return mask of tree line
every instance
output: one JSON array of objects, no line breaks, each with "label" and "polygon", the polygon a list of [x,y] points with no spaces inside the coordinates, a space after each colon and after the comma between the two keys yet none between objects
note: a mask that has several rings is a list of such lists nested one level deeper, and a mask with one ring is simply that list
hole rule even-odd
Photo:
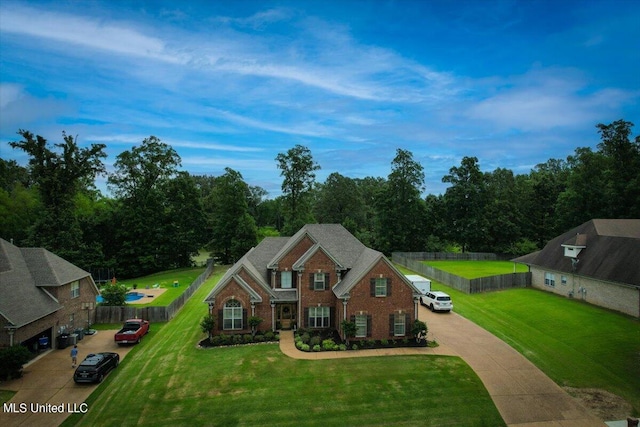
[{"label": "tree line", "polygon": [[[394,251],[485,251],[519,255],[542,248],[549,239],[592,218],[640,218],[640,136],[631,137],[632,122],[622,120],[596,126],[601,140],[596,150],[582,146],[565,159],[551,159],[518,176],[504,167],[483,173],[477,157],[465,157],[441,179],[449,185],[444,194],[423,196],[425,184],[424,168],[408,150],[398,149],[391,163],[391,173],[385,177],[348,178],[335,171],[319,184],[314,173],[320,168],[307,147],[298,145],[276,156],[275,163],[282,177],[282,195],[271,199],[263,188],[246,184],[240,172],[227,167],[221,176],[193,175],[181,170],[181,158],[174,149],[153,135],[116,157],[113,172],[107,174],[103,161],[106,156],[103,143],[80,148],[76,137],[62,133],[62,142],[52,146],[42,136],[20,129],[21,140],[9,143],[13,148],[24,151],[30,158],[27,166],[0,159],[0,236],[21,246],[44,247],[84,269],[113,268],[120,277],[134,277],[191,265],[191,258],[204,247],[222,264],[234,262],[267,235],[292,235],[305,223],[340,223],[364,243],[388,254]],[[111,196],[105,196],[95,188],[98,175],[106,175]]]}]

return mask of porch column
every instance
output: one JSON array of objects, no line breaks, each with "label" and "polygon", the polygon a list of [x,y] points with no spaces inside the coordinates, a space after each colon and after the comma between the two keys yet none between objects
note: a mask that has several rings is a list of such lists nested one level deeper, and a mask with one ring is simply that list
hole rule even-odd
[{"label": "porch column", "polygon": [[270,328],[274,331],[276,330],[275,313],[275,307],[276,305],[274,299],[270,300],[271,314],[271,322],[272,328]]}]

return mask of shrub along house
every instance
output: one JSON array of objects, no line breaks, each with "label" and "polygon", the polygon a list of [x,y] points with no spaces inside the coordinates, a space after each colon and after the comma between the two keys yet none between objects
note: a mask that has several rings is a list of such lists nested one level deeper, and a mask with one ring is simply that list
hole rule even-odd
[{"label": "shrub along house", "polygon": [[216,317],[216,333],[234,334],[249,332],[248,315],[263,318],[260,330],[305,328],[318,329],[332,328],[339,330],[342,320],[352,320],[357,326],[356,339],[396,339],[410,337],[413,320],[417,319],[419,291],[383,254],[367,247],[339,224],[311,224],[303,227],[292,237],[268,237],[249,251],[224,274],[218,284],[205,300],[209,305],[211,314]]},{"label": "shrub along house", "polygon": [[551,240],[542,250],[513,260],[528,265],[532,275],[532,286],[544,290],[574,298],[631,315],[640,318],[640,219],[593,219]]},{"label": "shrub along house", "polygon": [[0,321],[2,328],[0,335],[0,348],[20,344],[27,346],[31,350],[36,350],[40,344],[40,338],[46,338],[47,346],[55,346],[54,339],[63,332],[73,333],[77,329],[83,329],[87,327],[89,316],[99,292],[90,274],[43,248],[20,248],[0,238]]}]

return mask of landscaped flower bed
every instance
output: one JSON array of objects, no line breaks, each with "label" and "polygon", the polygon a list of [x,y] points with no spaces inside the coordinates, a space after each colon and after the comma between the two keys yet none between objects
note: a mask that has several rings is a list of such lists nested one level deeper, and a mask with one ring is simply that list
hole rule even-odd
[{"label": "landscaped flower bed", "polygon": [[212,336],[211,339],[207,338],[204,339],[199,342],[199,347],[213,347],[237,345],[258,343],[277,342],[279,341],[279,335],[271,331],[264,332],[259,331],[253,336],[250,334],[237,334],[231,335],[223,334]]},{"label": "landscaped flower bed", "polygon": [[361,339],[350,338],[348,346],[340,337],[337,331],[332,329],[315,330],[307,329],[301,329],[296,332],[294,336],[296,348],[302,351],[309,352],[332,351],[340,351],[366,349],[388,348],[409,347],[418,347],[435,346],[435,342],[427,344],[425,340],[418,342],[414,339],[405,338],[399,339],[385,339],[381,340]]}]

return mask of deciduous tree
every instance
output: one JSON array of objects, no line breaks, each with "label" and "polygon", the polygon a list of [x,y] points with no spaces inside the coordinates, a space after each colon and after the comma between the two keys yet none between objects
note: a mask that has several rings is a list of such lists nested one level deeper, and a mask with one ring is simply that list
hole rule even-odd
[{"label": "deciduous tree", "polygon": [[281,170],[280,174],[283,178],[282,188],[284,200],[284,207],[285,223],[283,229],[283,234],[288,235],[292,235],[306,223],[315,222],[312,215],[310,195],[315,179],[315,171],[320,169],[320,166],[314,161],[310,150],[306,147],[300,145],[296,145],[285,153],[279,153],[276,158],[277,163],[277,167]]}]

